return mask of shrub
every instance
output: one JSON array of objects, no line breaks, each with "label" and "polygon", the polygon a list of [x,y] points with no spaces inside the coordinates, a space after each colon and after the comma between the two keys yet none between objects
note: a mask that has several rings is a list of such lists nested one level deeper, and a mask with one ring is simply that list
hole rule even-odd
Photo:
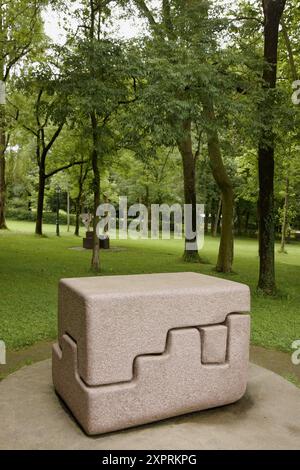
[{"label": "shrub", "polygon": [[[6,217],[9,219],[23,221],[36,221],[36,210],[29,211],[25,209],[7,208],[6,213]],[[48,224],[56,224],[56,213],[52,212],[43,212],[43,223]],[[60,220],[60,224],[65,225],[67,224],[67,215],[64,211],[60,211],[59,220]],[[70,223],[75,226],[75,215],[70,213]]]}]

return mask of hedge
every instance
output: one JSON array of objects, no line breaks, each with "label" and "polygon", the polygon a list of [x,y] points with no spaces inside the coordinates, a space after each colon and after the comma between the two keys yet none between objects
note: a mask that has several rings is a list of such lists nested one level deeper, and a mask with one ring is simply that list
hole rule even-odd
[{"label": "hedge", "polygon": [[[36,221],[36,211],[29,211],[25,209],[7,208],[6,213],[6,217],[9,219],[23,221]],[[56,213],[52,212],[43,212],[43,222],[46,224],[56,224]],[[67,214],[64,212],[60,212],[59,218],[60,224],[67,225]],[[75,226],[75,215],[70,213],[70,224]]]}]

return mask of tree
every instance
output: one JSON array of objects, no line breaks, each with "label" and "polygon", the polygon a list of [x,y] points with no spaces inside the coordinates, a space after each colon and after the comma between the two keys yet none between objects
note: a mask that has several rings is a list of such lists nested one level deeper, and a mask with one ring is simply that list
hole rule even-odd
[{"label": "tree", "polygon": [[[297,129],[297,122],[294,126],[294,133],[288,132],[291,144],[289,147],[288,158],[287,157],[284,193],[284,202],[281,220],[282,224],[281,233],[281,240],[280,253],[286,253],[285,248],[289,217],[289,213],[291,182],[291,177],[295,170],[295,164],[291,163],[297,160],[292,158],[297,153],[297,149],[293,143],[293,138],[295,135],[295,129]],[[294,52],[294,46],[291,39],[286,20],[287,19],[289,27],[296,33],[296,37],[298,37],[298,23],[294,24],[295,19],[293,13],[297,6],[292,4],[287,10],[285,15],[282,16],[281,21],[282,33],[286,50],[288,73],[294,83],[299,79]],[[298,138],[297,131],[296,132],[296,139]],[[291,7],[293,11],[290,11]]]},{"label": "tree", "polygon": [[[182,159],[184,195],[184,202],[192,207],[192,222],[191,226],[192,232],[196,234],[197,222],[196,205],[197,201],[196,190],[196,164],[199,154],[202,131],[196,128],[194,116],[196,106],[190,88],[190,80],[193,73],[191,56],[187,52],[190,41],[187,35],[191,27],[191,20],[189,8],[180,1],[174,8],[168,0],[161,1],[159,13],[156,18],[154,11],[149,8],[144,0],[135,0],[135,4],[142,16],[147,20],[154,39],[149,49],[150,54],[156,55],[157,59],[152,56],[148,57],[151,69],[147,75],[147,81],[148,87],[152,87],[152,91],[156,96],[151,95],[148,105],[166,96],[168,101],[162,104],[159,110],[155,106],[155,111],[161,114],[160,118],[165,120],[164,126],[169,129],[169,141],[175,141]],[[186,234],[184,260],[193,262],[200,261],[197,244],[197,236],[191,239],[190,234]],[[199,5],[198,11],[193,11],[200,19],[203,6]],[[158,77],[160,78],[160,90],[156,90]]]},{"label": "tree", "polygon": [[221,236],[217,264],[215,269],[219,272],[231,272],[233,260],[233,222],[234,200],[233,187],[223,162],[218,132],[216,125],[216,120],[213,101],[211,96],[207,96],[202,99],[203,105],[203,112],[208,124],[207,134],[208,152],[212,173],[221,193],[222,211],[222,217]]},{"label": "tree", "polygon": [[[46,181],[56,174],[73,166],[82,164],[81,160],[77,162],[74,157],[64,154],[58,163],[53,160],[53,150],[66,124],[69,111],[69,98],[59,79],[54,74],[50,67],[42,67],[39,69],[35,69],[31,71],[19,80],[19,88],[23,91],[23,95],[19,95],[20,102],[13,105],[18,109],[18,124],[25,130],[31,134],[35,140],[35,160],[38,167],[39,178],[38,187],[36,226],[35,231],[36,235],[42,235],[42,229],[44,202]],[[51,155],[50,164],[46,165]],[[26,101],[24,103],[24,97],[27,95]]]},{"label": "tree", "polygon": [[274,166],[275,144],[272,116],[273,112],[277,79],[278,48],[279,38],[279,29],[282,16],[285,8],[286,0],[263,0],[264,22],[264,56],[263,81],[264,99],[260,106],[261,113],[262,127],[258,151],[259,185],[258,212],[259,224],[259,254],[260,260],[258,288],[267,295],[272,295],[276,292],[274,251],[275,235],[274,212]]},{"label": "tree", "polygon": [[93,176],[92,185],[94,199],[93,204],[93,230],[94,234],[91,267],[92,271],[100,272],[99,241],[96,228],[99,220],[97,210],[101,201],[100,181],[101,175],[101,164],[104,156],[110,153],[115,145],[112,135],[114,132],[110,124],[121,106],[135,101],[136,82],[128,70],[126,58],[123,52],[122,44],[107,37],[103,26],[111,14],[110,8],[111,0],[82,0],[81,7],[77,11],[77,19],[81,26],[81,33],[74,35],[70,34],[67,47],[63,52],[64,56],[64,77],[68,87],[73,96],[74,120],[77,126],[83,125],[86,133],[86,137],[90,139],[91,145],[90,162]]},{"label": "tree", "polygon": [[[14,68],[27,54],[33,54],[42,37],[41,32],[41,10],[45,2],[34,0],[15,0],[12,2],[0,2],[0,81],[6,85]],[[5,104],[0,104],[0,229],[6,229],[5,212],[6,191],[5,168],[5,151],[7,146],[6,129]]]},{"label": "tree", "polygon": [[[185,203],[193,206],[193,228],[195,232],[196,213],[195,208],[197,199],[196,192],[196,164],[203,139],[203,134],[207,134],[208,150],[213,175],[222,195],[222,228],[218,259],[216,269],[222,272],[231,272],[233,257],[233,205],[234,201],[232,185],[223,161],[219,135],[219,118],[216,114],[215,103],[215,89],[230,77],[226,70],[226,61],[222,61],[222,56],[218,51],[218,45],[216,35],[220,28],[220,21],[215,19],[210,13],[211,2],[205,1],[199,2],[193,1],[187,2],[183,1],[173,2],[167,0],[160,2],[160,9],[151,10],[143,0],[138,0],[134,2],[142,15],[147,19],[153,35],[153,45],[157,58],[157,68],[161,68],[161,74],[155,73],[154,69],[155,60],[150,57],[151,71],[149,75],[154,83],[154,92],[157,92],[157,82],[160,77],[160,90],[158,91],[162,108],[165,97],[169,95],[169,108],[165,112],[165,118],[173,125],[169,135],[175,134],[177,146],[182,156]],[[198,251],[196,247],[192,252],[185,251],[185,259],[190,260],[199,259]],[[152,95],[152,104],[154,99]]]}]

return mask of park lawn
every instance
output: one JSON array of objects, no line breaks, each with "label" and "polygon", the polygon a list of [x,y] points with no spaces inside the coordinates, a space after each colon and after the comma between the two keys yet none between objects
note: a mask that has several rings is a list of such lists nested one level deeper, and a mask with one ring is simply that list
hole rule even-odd
[{"label": "park lawn", "polygon": [[[55,236],[55,226],[44,225],[45,237],[37,237],[33,235],[34,223],[9,221],[9,231],[0,231],[0,339],[4,340],[10,349],[18,349],[42,340],[49,340],[56,338],[57,292],[57,283],[60,278],[69,277],[90,276],[89,266],[91,253],[72,248],[81,246],[83,240],[74,236],[63,227],[60,238]],[[289,352],[293,341],[300,338],[300,244],[288,245],[288,254],[276,254],[278,294],[276,298],[267,298],[256,293],[258,265],[257,242],[251,239],[238,239],[235,243],[235,254],[234,273],[223,277],[248,284],[252,292],[252,343],[257,345]],[[193,271],[213,275],[217,275],[213,270],[216,260],[219,240],[207,236],[202,254],[211,264],[187,264],[182,261],[183,242],[177,240],[163,241],[141,240],[111,241],[112,250],[101,252],[102,264],[102,275],[130,274],[164,272]]]}]

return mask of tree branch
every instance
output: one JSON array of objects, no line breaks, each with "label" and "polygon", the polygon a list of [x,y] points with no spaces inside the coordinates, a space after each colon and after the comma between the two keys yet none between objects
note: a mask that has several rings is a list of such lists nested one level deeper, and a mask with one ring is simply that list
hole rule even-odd
[{"label": "tree branch", "polygon": [[56,130],[49,142],[45,147],[44,150],[44,152],[46,155],[51,148],[54,143],[60,134],[62,130],[65,123],[65,121],[63,121]]},{"label": "tree branch", "polygon": [[34,136],[38,137],[38,132],[35,131],[29,127],[24,124],[22,124],[22,127],[26,130],[33,134]]},{"label": "tree branch", "polygon": [[46,179],[62,171],[70,168],[76,165],[82,165],[85,163],[87,163],[87,160],[83,160],[79,161],[73,162],[58,168],[47,174],[45,176]]},{"label": "tree branch", "polygon": [[282,31],[287,51],[288,59],[290,67],[290,69],[293,81],[297,81],[298,79],[298,75],[295,60],[292,46],[287,27],[284,19],[283,17],[281,21]]},{"label": "tree branch", "polygon": [[150,10],[146,4],[147,3],[143,0],[134,0],[134,2],[139,10],[148,21],[150,25],[152,28],[156,26],[157,24],[154,17],[153,13]]},{"label": "tree branch", "polygon": [[36,110],[35,111],[36,123],[37,121],[38,128],[41,128],[39,113],[41,98],[43,93],[43,89],[41,88],[38,93],[38,94],[35,105]]},{"label": "tree branch", "polygon": [[166,29],[168,33],[169,38],[171,38],[173,36],[173,32],[174,30],[172,21],[171,16],[171,10],[169,0],[163,0],[162,3],[162,7],[163,19]]}]

